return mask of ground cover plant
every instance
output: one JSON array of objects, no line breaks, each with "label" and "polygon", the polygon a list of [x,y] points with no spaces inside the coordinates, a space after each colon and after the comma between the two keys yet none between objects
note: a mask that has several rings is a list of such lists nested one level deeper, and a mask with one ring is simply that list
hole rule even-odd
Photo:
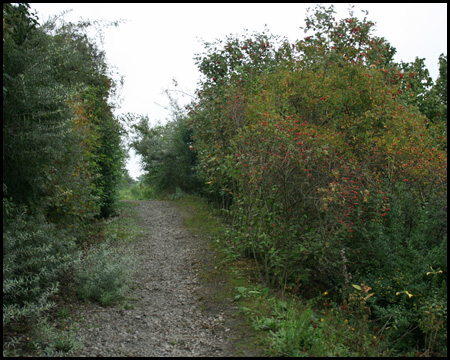
[{"label": "ground cover plant", "polygon": [[[79,252],[76,264],[72,267],[67,264],[67,257],[55,257],[52,267],[54,274],[62,273],[63,275],[48,278],[47,272],[42,270],[41,278],[47,275],[46,282],[54,284],[51,293],[42,295],[25,305],[14,307],[20,317],[14,318],[10,317],[4,329],[4,356],[23,356],[27,355],[54,356],[67,356],[80,349],[82,345],[76,335],[77,329],[85,324],[85,319],[80,314],[79,308],[89,301],[97,302],[103,307],[118,306],[127,309],[134,308],[133,299],[127,296],[127,290],[132,286],[131,275],[136,268],[137,260],[136,255],[129,250],[127,246],[141,236],[141,228],[136,221],[136,212],[132,203],[120,202],[117,208],[117,216],[101,220],[90,226],[83,241],[78,248]],[[27,261],[22,260],[23,266],[28,267],[33,263],[42,269],[38,256],[33,256]],[[45,307],[40,309],[40,315],[36,314],[36,303],[39,299]],[[50,237],[49,242],[53,241],[60,246],[65,244]],[[12,311],[8,308],[4,315],[10,315]],[[37,234],[36,239],[44,234]],[[27,247],[24,252],[30,252]],[[61,264],[66,265],[62,270]],[[33,285],[31,280],[28,286]]]}]

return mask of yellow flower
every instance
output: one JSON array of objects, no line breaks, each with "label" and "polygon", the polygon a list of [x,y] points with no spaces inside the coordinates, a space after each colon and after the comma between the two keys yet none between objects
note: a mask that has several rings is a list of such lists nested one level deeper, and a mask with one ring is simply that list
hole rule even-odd
[{"label": "yellow flower", "polygon": [[321,318],[321,322],[325,321],[323,320],[325,319]]},{"label": "yellow flower", "polygon": [[329,293],[326,291],[325,290],[324,295],[327,295]]},{"label": "yellow flower", "polygon": [[407,291],[403,291],[401,292],[397,292],[396,294],[397,296],[402,293],[404,293],[409,296],[410,299],[413,295],[411,294]]}]

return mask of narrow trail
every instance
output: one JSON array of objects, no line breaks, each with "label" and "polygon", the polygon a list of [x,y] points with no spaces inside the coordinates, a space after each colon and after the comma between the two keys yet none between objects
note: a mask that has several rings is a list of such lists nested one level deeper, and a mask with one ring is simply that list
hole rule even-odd
[{"label": "narrow trail", "polygon": [[[139,201],[136,209],[139,214],[139,220],[144,230],[143,236],[134,244],[141,265],[134,278],[138,285],[128,294],[136,300],[133,309],[126,310],[115,307],[103,308],[94,304],[84,306],[82,315],[86,321],[77,334],[84,347],[76,356],[236,356],[236,347],[232,341],[238,336],[245,336],[228,327],[229,310],[234,306],[231,301],[227,307],[216,307],[206,303],[205,287],[198,275],[198,264],[211,255],[205,248],[204,240],[188,231],[183,225],[183,218],[179,209],[169,202],[161,201]],[[241,352],[239,356],[252,356],[253,354],[245,354]]]}]

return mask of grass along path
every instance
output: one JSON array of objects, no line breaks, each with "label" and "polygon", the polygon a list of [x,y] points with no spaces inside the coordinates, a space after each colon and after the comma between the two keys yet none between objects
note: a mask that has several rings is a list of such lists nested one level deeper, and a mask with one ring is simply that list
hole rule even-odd
[{"label": "grass along path", "polygon": [[[137,268],[129,275],[131,282],[124,278],[122,283],[129,283],[126,293],[116,289],[101,293],[102,286],[87,286],[85,301],[68,297],[60,305],[56,315],[64,309],[65,322],[73,329],[72,334],[77,340],[76,346],[69,345],[60,349],[76,356],[260,356],[263,349],[250,345],[252,333],[257,333],[243,320],[233,299],[233,288],[228,286],[227,280],[218,272],[214,252],[208,249],[206,231],[208,227],[205,222],[201,232],[195,232],[192,224],[198,222],[198,218],[207,219],[194,204],[189,207],[177,207],[173,201],[147,201],[123,202],[120,216],[105,222],[99,227],[97,236],[92,236],[88,254],[93,254],[106,243],[116,248],[124,257],[111,257],[113,263],[123,261],[123,265]],[[90,273],[92,278],[85,278],[84,283],[97,282],[100,277],[95,274],[107,272],[86,261],[87,267],[85,273]],[[111,264],[105,267],[114,270],[115,266]],[[111,285],[111,279],[102,279]]]},{"label": "grass along path", "polygon": [[313,297],[314,289],[307,289],[304,298],[300,290],[293,294],[295,289],[288,287],[282,291],[275,291],[264,286],[253,259],[243,257],[229,249],[231,245],[226,234],[228,229],[219,216],[214,215],[204,200],[194,197],[186,196],[174,202],[186,213],[185,224],[193,231],[207,235],[209,249],[215,253],[213,264],[206,267],[203,273],[205,280],[215,284],[220,277],[226,286],[212,294],[212,301],[231,301],[239,306],[240,312],[234,315],[249,335],[246,339],[239,342],[240,347],[258,349],[264,348],[266,356],[386,356],[390,355],[382,336],[377,336],[367,318],[368,310],[363,299],[363,295],[355,288],[353,295],[342,304],[333,303],[327,291],[317,289]]},{"label": "grass along path", "polygon": [[[389,355],[379,338],[372,333],[367,322],[356,319],[343,309],[329,301],[326,294],[307,302],[286,292],[274,292],[262,285],[253,259],[239,257],[228,248],[226,237],[227,227],[202,198],[183,196],[177,200],[168,202],[150,201],[131,201],[121,202],[118,216],[98,223],[85,243],[85,257],[103,244],[107,244],[139,265],[146,264],[144,273],[154,271],[144,284],[142,275],[131,277],[125,292],[119,287],[104,298],[96,291],[80,300],[80,292],[74,284],[74,273],[65,274],[59,294],[53,299],[57,305],[48,318],[33,328],[30,324],[22,324],[22,328],[16,330],[23,335],[15,349],[7,351],[5,355],[13,355],[160,356],[232,355],[237,356],[352,356]],[[166,259],[183,255],[173,254],[174,248],[158,259],[142,258],[142,253],[152,254],[157,243],[165,243],[172,234],[173,240],[184,237],[186,247],[196,249],[183,263],[176,262],[166,278],[158,278],[166,269]],[[176,314],[179,304],[171,301],[182,296],[181,303],[190,303],[191,310]],[[160,297],[158,308],[151,312],[147,300],[156,298],[166,291],[166,297]],[[144,204],[158,204],[159,210],[151,210]],[[203,333],[207,335],[190,340],[190,334]],[[180,280],[173,279],[174,272],[184,272]],[[181,285],[190,289],[182,295],[177,288]],[[219,345],[210,347],[217,336],[222,340]],[[158,233],[153,244],[148,243],[152,233]],[[186,333],[177,330],[193,326]],[[98,273],[105,275],[103,269],[97,268]],[[191,274],[196,281],[187,280]],[[197,314],[195,319],[190,318],[190,314]],[[152,276],[156,278],[149,288]],[[167,229],[161,221],[170,225]],[[148,212],[143,217],[143,209]]]}]

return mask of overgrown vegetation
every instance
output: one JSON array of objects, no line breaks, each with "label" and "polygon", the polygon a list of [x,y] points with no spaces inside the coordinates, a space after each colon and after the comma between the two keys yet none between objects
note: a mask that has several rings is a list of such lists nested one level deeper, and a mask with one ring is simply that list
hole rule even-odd
[{"label": "overgrown vegetation", "polygon": [[[29,324],[45,324],[45,317],[55,304],[53,300],[61,287],[59,281],[82,262],[82,249],[92,225],[100,219],[114,215],[117,209],[118,191],[126,154],[122,141],[123,129],[118,119],[113,115],[115,91],[119,85],[95,40],[87,37],[87,28],[99,24],[85,21],[75,24],[53,19],[42,25],[38,25],[38,19],[27,4],[7,4],[3,5],[3,232],[3,314],[4,354],[21,336],[17,329],[23,327],[27,329]],[[95,277],[100,270],[93,269],[88,276],[92,287],[101,284],[105,279]],[[101,271],[105,274],[112,269],[106,268]]]},{"label": "overgrown vegetation", "polygon": [[139,177],[137,181],[133,179],[129,176],[128,171],[125,169],[120,188],[119,192],[119,196],[121,200],[142,200],[155,199],[157,195],[155,189],[145,184],[143,177]]},{"label": "overgrown vegetation", "polygon": [[[426,355],[446,355],[447,327],[447,226],[446,222],[447,206],[447,57],[443,53],[439,58],[439,78],[433,84],[422,58],[410,63],[397,63],[393,60],[396,51],[386,39],[371,35],[375,24],[366,17],[359,19],[350,11],[348,18],[337,20],[332,5],[328,8],[319,5],[306,17],[305,38],[292,43],[268,33],[228,37],[205,45],[206,52],[196,58],[202,78],[188,112],[163,127],[150,128],[145,118],[136,128],[137,137],[132,146],[143,156],[146,167],[148,185],[163,189],[189,191],[205,196],[223,210],[232,226],[221,242],[237,257],[253,258],[264,285],[274,289],[292,289],[296,295],[310,299],[328,291],[334,310],[344,305],[354,317],[362,310],[348,305],[355,300],[354,286],[371,290],[370,297],[362,295],[365,325],[357,327],[360,336],[383,338],[387,342],[382,351],[372,348],[377,355],[400,355],[415,352]],[[350,341],[339,355],[356,354],[361,345]],[[279,346],[288,337],[274,330]],[[289,353],[313,350],[310,344]]]},{"label": "overgrown vegetation", "polygon": [[298,296],[298,289],[289,286],[283,289],[270,288],[261,284],[261,279],[252,259],[239,257],[226,240],[222,234],[229,230],[229,226],[220,215],[220,210],[211,208],[205,199],[186,194],[175,202],[185,215],[185,225],[192,231],[210,237],[208,245],[215,253],[213,266],[204,266],[201,275],[204,280],[212,283],[226,281],[227,285],[207,300],[219,304],[225,299],[234,299],[240,308],[240,313],[244,318],[245,322],[238,327],[245,333],[244,340],[236,342],[237,352],[246,350],[257,351],[264,349],[267,356],[373,356],[388,355],[387,344],[384,336],[377,336],[367,320],[370,311],[364,299],[373,293],[366,287],[354,288],[347,300],[340,304],[333,301],[330,293],[326,291],[308,300]]},{"label": "overgrown vegetation", "polygon": [[[82,252],[93,221],[116,214],[119,186],[125,198],[146,199],[165,194],[180,200],[186,192],[202,195],[224,214],[229,227],[214,239],[222,249],[228,262],[253,263],[261,284],[239,284],[235,299],[245,304],[243,311],[252,318],[254,328],[271,334],[270,353],[276,355],[384,356],[401,355],[447,356],[447,55],[439,56],[439,77],[433,84],[422,58],[410,63],[394,62],[395,50],[386,39],[371,35],[375,24],[365,16],[361,21],[350,11],[348,18],[336,21],[333,7],[318,6],[306,18],[305,38],[291,43],[267,32],[234,36],[204,44],[206,52],[195,57],[202,76],[194,101],[184,111],[171,97],[172,121],[152,128],[145,116],[135,127],[131,145],[142,157],[147,175],[137,185],[122,172],[125,155],[121,140],[124,130],[113,114],[112,96],[118,85],[96,43],[85,34],[90,22],[57,24],[55,19],[40,27],[27,4],[3,4],[3,308],[4,350],[8,353],[20,337],[31,322],[46,324],[42,315],[52,308],[59,287],[58,280],[81,262],[86,266],[75,274],[79,295],[108,305],[123,298],[127,263],[118,249],[110,250],[97,243],[90,254]],[[51,351],[68,350],[76,345],[72,338],[56,335]]]},{"label": "overgrown vegetation", "polygon": [[85,239],[80,245],[82,249],[79,260],[74,268],[58,277],[60,282],[54,292],[43,302],[48,305],[43,316],[22,316],[19,321],[11,321],[3,328],[4,344],[3,352],[4,356],[21,356],[27,354],[53,356],[69,355],[78,350],[82,345],[76,335],[78,327],[85,326],[85,320],[80,314],[79,307],[83,305],[85,301],[93,301],[98,303],[102,306],[118,306],[128,309],[134,308],[134,300],[126,294],[127,289],[135,285],[131,281],[131,275],[138,265],[136,256],[129,245],[141,235],[141,228],[136,221],[136,212],[132,203],[120,202],[116,210],[118,215],[107,219],[103,219],[90,226]]},{"label": "overgrown vegetation", "polygon": [[194,192],[201,187],[194,168],[196,163],[196,156],[192,146],[193,140],[193,133],[188,124],[188,119],[185,112],[180,108],[175,100],[167,93],[170,101],[171,119],[166,125],[159,125],[150,128],[148,117],[142,117],[138,123],[133,125],[132,129],[133,135],[131,142],[131,146],[136,152],[142,156],[143,170],[148,173],[144,178],[143,185],[153,189],[158,194],[175,192],[177,188],[185,192]]},{"label": "overgrown vegetation", "polygon": [[126,256],[114,248],[106,242],[90,252],[83,260],[75,272],[74,277],[75,285],[78,295],[84,300],[89,299],[97,301],[103,306],[107,306],[116,303],[124,298],[129,288],[129,281],[134,265],[134,261],[132,257]]}]

